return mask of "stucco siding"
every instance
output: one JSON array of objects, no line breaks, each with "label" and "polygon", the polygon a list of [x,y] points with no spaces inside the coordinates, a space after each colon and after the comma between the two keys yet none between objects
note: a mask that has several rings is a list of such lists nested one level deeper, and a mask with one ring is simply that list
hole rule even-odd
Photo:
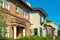
[{"label": "stucco siding", "polygon": [[[40,27],[40,15],[38,13],[32,13],[32,14],[30,14],[30,21],[32,25],[31,26],[32,28],[37,28],[37,27]],[[32,26],[33,26],[33,27]]]},{"label": "stucco siding", "polygon": [[32,33],[30,34],[33,35],[34,35],[34,29],[36,28],[38,32],[38,36],[40,33],[39,29],[40,31],[39,27],[40,29],[40,16],[38,12],[37,13],[33,12],[35,13],[31,13],[30,16],[31,27],[30,28]]}]

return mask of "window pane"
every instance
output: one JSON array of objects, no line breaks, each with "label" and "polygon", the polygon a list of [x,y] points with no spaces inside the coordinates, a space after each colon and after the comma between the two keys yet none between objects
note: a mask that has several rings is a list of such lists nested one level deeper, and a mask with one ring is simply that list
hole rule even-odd
[{"label": "window pane", "polygon": [[18,12],[18,9],[19,5],[20,4],[16,3],[16,12]]}]

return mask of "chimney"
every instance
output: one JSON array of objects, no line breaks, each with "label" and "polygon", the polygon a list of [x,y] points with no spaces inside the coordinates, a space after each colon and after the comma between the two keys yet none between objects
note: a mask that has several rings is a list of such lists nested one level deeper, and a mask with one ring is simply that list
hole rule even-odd
[{"label": "chimney", "polygon": [[31,7],[31,6],[30,2],[26,2],[27,5]]}]

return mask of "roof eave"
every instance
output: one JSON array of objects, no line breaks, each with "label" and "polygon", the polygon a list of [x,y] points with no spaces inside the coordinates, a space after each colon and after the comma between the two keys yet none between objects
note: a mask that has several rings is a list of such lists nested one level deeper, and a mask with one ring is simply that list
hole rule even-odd
[{"label": "roof eave", "polygon": [[44,11],[41,10],[37,8],[33,8],[33,11],[38,11],[42,13],[43,13],[43,14],[45,17],[49,15]]},{"label": "roof eave", "polygon": [[21,0],[18,1],[22,2],[28,9],[30,9],[31,12],[33,9],[31,7]]}]

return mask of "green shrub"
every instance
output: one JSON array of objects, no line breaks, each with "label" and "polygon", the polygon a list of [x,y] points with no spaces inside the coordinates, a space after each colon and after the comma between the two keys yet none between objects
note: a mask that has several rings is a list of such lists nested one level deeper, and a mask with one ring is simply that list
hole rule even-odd
[{"label": "green shrub", "polygon": [[56,40],[60,40],[60,36],[56,36]]},{"label": "green shrub", "polygon": [[24,37],[16,40],[51,40],[51,39],[47,37],[35,36],[26,37],[28,36]]},{"label": "green shrub", "polygon": [[4,37],[6,38],[0,38],[3,40],[15,40],[12,38],[8,38]]},{"label": "green shrub", "polygon": [[27,37],[27,36],[17,39],[9,38],[3,38],[3,40],[52,40],[50,38],[46,37],[39,36],[35,35],[37,36],[31,36]]}]

